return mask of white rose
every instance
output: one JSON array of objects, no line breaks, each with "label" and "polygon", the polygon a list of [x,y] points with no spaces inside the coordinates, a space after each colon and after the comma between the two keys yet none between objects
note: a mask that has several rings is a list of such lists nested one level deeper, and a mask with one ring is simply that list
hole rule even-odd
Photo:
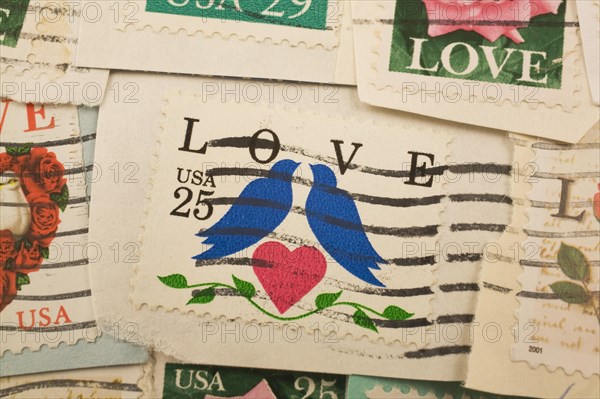
[{"label": "white rose", "polygon": [[9,229],[12,233],[16,240],[20,239],[29,229],[31,218],[29,205],[21,188],[18,179],[12,178],[9,179],[4,176],[0,176],[0,230]]}]

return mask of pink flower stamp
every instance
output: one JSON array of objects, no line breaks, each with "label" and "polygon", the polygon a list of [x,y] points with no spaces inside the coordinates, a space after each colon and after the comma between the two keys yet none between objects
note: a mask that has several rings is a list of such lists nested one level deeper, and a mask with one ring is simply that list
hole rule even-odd
[{"label": "pink flower stamp", "polygon": [[389,71],[440,77],[556,89],[561,89],[565,18],[565,1],[561,0],[397,0],[389,65]]},{"label": "pink flower stamp", "polygon": [[432,37],[444,35],[458,30],[473,31],[479,34],[491,42],[496,41],[499,37],[504,36],[516,43],[523,43],[524,41],[517,28],[527,27],[533,17],[550,13],[557,14],[562,0],[445,0],[423,0],[429,20],[428,34]]}]

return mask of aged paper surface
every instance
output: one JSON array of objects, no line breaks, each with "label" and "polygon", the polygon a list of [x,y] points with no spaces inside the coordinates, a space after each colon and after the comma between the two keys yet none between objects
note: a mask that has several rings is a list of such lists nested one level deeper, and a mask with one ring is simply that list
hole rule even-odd
[{"label": "aged paper surface", "polygon": [[96,398],[103,399],[118,398],[127,399],[140,398],[142,394],[141,381],[144,376],[143,366],[120,366],[85,369],[46,373],[33,374],[15,377],[0,378],[0,397],[21,398],[42,398],[46,399],[55,398]]},{"label": "aged paper surface", "polygon": [[[482,333],[478,330],[472,331],[473,299],[476,294],[477,261],[485,241],[500,233],[482,229],[507,223],[509,206],[501,188],[509,181],[511,153],[501,132],[434,120],[366,106],[359,101],[355,90],[344,88],[332,92],[330,86],[275,84],[247,81],[146,75],[120,72],[112,75],[110,85],[136,80],[143,95],[138,104],[106,102],[101,109],[98,130],[96,168],[110,177],[95,182],[91,213],[91,239],[101,245],[103,254],[91,272],[98,322],[106,328],[137,326],[137,334],[129,339],[154,347],[185,362],[323,372],[334,369],[343,374],[363,374],[410,378],[433,378],[450,381],[465,379],[466,361],[473,335]],[[257,323],[200,318],[195,314],[183,314],[145,307],[134,309],[127,295],[135,264],[139,261],[139,227],[144,217],[145,187],[149,178],[157,139],[162,131],[164,97],[173,90],[202,92],[207,101],[240,101],[251,88],[262,95],[252,97],[255,104],[269,104],[276,109],[300,109],[310,112],[340,116],[382,124],[396,124],[400,133],[407,124],[438,130],[453,137],[451,156],[439,164],[453,166],[437,177],[447,187],[449,181],[460,182],[448,188],[451,198],[433,196],[427,200],[434,207],[441,200],[446,210],[442,217],[455,217],[454,233],[461,246],[447,246],[443,255],[441,247],[407,248],[407,255],[438,260],[438,279],[434,302],[435,319],[421,327],[403,329],[403,334],[417,335],[426,342],[427,348],[413,349],[400,345],[373,344],[368,340],[348,341],[338,334],[309,334],[302,330],[262,328],[257,338]],[[474,148],[475,138],[485,138],[487,145]],[[284,93],[293,89],[299,93],[294,100]],[[116,181],[110,166],[118,165],[119,175]],[[489,182],[485,182],[483,170],[489,172]],[[115,243],[119,243],[118,257],[114,254]],[[451,229],[445,220],[440,229]],[[473,212],[475,205],[485,211]],[[105,228],[119,224],[119,229]],[[223,357],[223,352],[236,355]],[[119,133],[129,131],[127,137]],[[115,292],[123,295],[115,298]]]},{"label": "aged paper surface", "polygon": [[[542,341],[533,339],[538,329],[533,323],[517,323],[515,313],[529,294],[521,288],[518,278],[531,267],[536,267],[536,261],[528,259],[538,253],[535,248],[520,245],[528,239],[523,227],[528,223],[527,214],[538,208],[559,210],[559,197],[529,200],[528,193],[536,187],[537,181],[556,176],[546,173],[537,174],[537,165],[534,151],[539,155],[552,158],[554,151],[569,148],[542,142],[537,143],[517,135],[515,149],[515,165],[520,165],[515,170],[511,196],[515,205],[511,223],[499,243],[501,249],[500,256],[492,254],[482,262],[481,291],[478,301],[475,321],[487,331],[486,335],[476,337],[471,353],[466,384],[468,388],[510,395],[532,395],[540,397],[595,398],[600,391],[600,382],[597,375],[585,379],[580,372],[565,373],[565,367],[543,367],[534,368],[525,362],[511,360],[511,348],[517,343],[529,340],[528,346],[541,347]],[[571,206],[589,206],[589,201],[570,200]],[[598,142],[597,130],[591,130],[587,141]],[[567,355],[560,360],[566,367],[569,359]],[[493,366],[495,373],[488,372]],[[586,144],[575,144],[575,148]],[[537,357],[543,357],[543,350]]]},{"label": "aged paper surface", "polygon": [[[415,343],[398,335],[398,329],[425,323],[431,311],[434,261],[423,261],[423,257],[405,256],[407,242],[420,247],[435,248],[441,203],[419,207],[402,207],[404,201],[419,202],[440,195],[443,187],[429,175],[417,179],[416,162],[421,170],[446,156],[447,135],[406,125],[400,135],[397,128],[317,113],[202,100],[201,94],[168,93],[154,175],[148,195],[148,218],[143,227],[142,247],[132,299],[136,306],[147,305],[220,318],[224,317],[326,332],[333,328],[341,335]],[[416,167],[405,169],[407,161]],[[222,120],[228,114],[234,117]]]},{"label": "aged paper surface", "polygon": [[[535,255],[522,259],[523,273],[519,278],[522,288],[519,298],[521,306],[517,313],[519,323],[523,325],[527,323],[536,327],[535,333],[526,341],[521,339],[512,349],[512,360],[526,360],[533,366],[544,364],[552,371],[559,367],[569,374],[579,370],[586,378],[599,373],[600,339],[599,286],[600,214],[594,207],[594,201],[598,202],[600,178],[600,144],[596,142],[561,147],[547,143],[534,143],[537,182],[532,182],[532,189],[526,197],[533,205],[526,210],[527,223],[524,230],[526,235],[523,245],[526,250],[537,248]],[[559,207],[541,206],[551,200],[559,200]]]},{"label": "aged paper surface", "polygon": [[2,97],[12,99],[19,102],[48,103],[64,103],[98,105],[102,100],[109,71],[73,67],[78,40],[79,22],[91,14],[90,10],[83,10],[80,2],[58,1],[21,1],[7,0],[0,8],[3,23],[10,27],[6,32],[0,32],[0,70],[2,74],[0,93]]},{"label": "aged paper surface", "polygon": [[[451,20],[445,7],[455,7],[456,3],[408,0],[382,0],[377,2],[352,2],[355,39],[358,86],[361,99],[370,104],[412,112],[439,118],[523,133],[562,141],[577,142],[598,119],[597,107],[592,104],[577,28],[578,24],[574,2],[548,1],[544,10],[549,11],[533,18],[526,27],[510,30],[505,20],[513,17],[506,8],[512,4],[517,12],[528,8],[529,0],[502,4],[493,2],[480,6],[490,8],[483,11],[474,31]],[[508,37],[489,32],[497,19]],[[496,15],[488,22],[482,15]],[[466,9],[456,11],[468,15],[469,2]],[[525,20],[530,18],[520,14]],[[520,20],[516,25],[523,26]]]},{"label": "aged paper surface", "polygon": [[588,76],[588,81],[590,88],[592,97],[596,105],[600,105],[600,18],[600,1],[596,0],[589,0],[587,1],[576,1],[579,19],[581,27],[580,29],[586,69]]},{"label": "aged paper surface", "polygon": [[54,348],[62,342],[73,344],[82,338],[93,342],[98,334],[92,306],[88,272],[88,207],[81,141],[77,121],[77,109],[73,106],[61,106],[25,105],[4,99],[1,103],[0,113],[2,117],[0,148],[2,174],[0,206],[2,217],[0,232],[2,273],[1,334],[3,342],[2,351],[20,352],[24,347],[34,351],[44,344]]},{"label": "aged paper surface", "polygon": [[144,0],[113,5],[108,2],[91,2],[101,11],[99,20],[82,21],[76,61],[78,66],[160,72],[246,77],[343,84],[354,84],[353,40],[349,1],[343,0],[313,0],[302,2],[245,1],[180,1]]},{"label": "aged paper surface", "polygon": [[[104,333],[96,341],[92,342],[81,340],[72,345],[61,344],[57,347],[49,347],[45,345],[34,351],[27,349],[19,353],[6,352],[0,356],[0,376],[2,377],[62,370],[130,364],[139,364],[147,362],[148,354],[144,347],[119,340],[126,332],[115,328]],[[86,179],[88,183],[99,177],[94,174],[93,167],[94,147],[98,112],[98,108],[78,107],[77,111],[83,150],[83,160],[86,171]],[[87,197],[90,198],[91,184],[87,184]],[[89,252],[93,260],[94,254],[91,246]]]}]

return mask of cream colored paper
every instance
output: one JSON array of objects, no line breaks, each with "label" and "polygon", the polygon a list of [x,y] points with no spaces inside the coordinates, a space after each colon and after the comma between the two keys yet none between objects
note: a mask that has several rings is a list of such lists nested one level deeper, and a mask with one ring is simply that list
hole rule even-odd
[{"label": "cream colored paper", "polygon": [[89,9],[83,10],[81,2],[57,1],[38,1],[30,2],[17,46],[13,47],[1,46],[0,69],[2,76],[0,91],[1,97],[24,103],[68,103],[92,106],[99,104],[102,100],[108,75],[108,70],[77,68],[72,65],[78,44],[78,31],[81,20],[91,14]]},{"label": "cream colored paper", "polygon": [[[365,122],[323,114],[216,101],[203,102],[201,94],[167,93],[162,135],[157,153],[158,160],[148,196],[149,202],[142,240],[141,260],[133,284],[132,302],[137,306],[146,305],[219,318],[224,317],[262,324],[289,325],[326,333],[333,328],[342,336],[349,334],[357,339],[365,335],[374,341],[383,338],[388,342],[415,343],[398,335],[397,328],[412,321],[397,322],[367,310],[381,311],[393,305],[413,314],[412,320],[429,318],[433,284],[433,265],[412,264],[416,257],[404,255],[406,242],[433,249],[437,238],[436,225],[442,205],[404,208],[388,204],[393,201],[441,195],[442,188],[439,182],[429,187],[421,185],[426,178],[411,185],[401,159],[411,160],[409,152],[430,154],[439,159],[446,159],[447,136],[407,126],[400,132],[393,126]],[[290,181],[292,197],[291,210],[275,230],[247,249],[228,251],[227,255],[195,262],[191,257],[213,250],[220,251],[221,244],[202,244],[203,239],[195,234],[229,218],[227,211],[241,207],[221,200],[238,198],[244,190],[258,180],[242,175],[245,169],[267,172],[286,159],[299,163],[294,174],[298,179]],[[337,187],[350,195],[359,215],[364,236],[383,259],[380,270],[372,270],[375,280],[356,276],[362,272],[358,263],[352,274],[339,263],[309,224],[311,212],[330,212],[334,220],[323,229],[350,224],[345,207],[338,212],[312,209],[308,197],[319,183],[309,164],[336,170]],[[234,277],[249,282],[257,289],[252,298],[260,309],[255,309],[247,299],[238,295],[220,295],[205,306],[186,306],[194,290],[167,288],[158,276],[185,275],[190,285],[214,282],[232,285]],[[273,243],[284,245],[289,250],[313,248],[311,254],[298,255],[267,251],[266,256],[276,256],[283,269],[261,275],[253,267],[259,248],[266,248]],[[354,308],[348,305],[331,306],[313,315],[287,323],[275,317],[293,318],[315,310],[317,295],[340,292],[339,302],[354,303],[368,308]],[[267,164],[259,164],[257,160],[273,157],[267,150],[254,150],[249,139],[253,137],[269,140],[273,137],[272,131],[281,145],[281,152]],[[352,160],[353,167],[341,174],[333,140],[341,141],[340,150],[350,156],[348,143],[360,143]],[[365,309],[380,331],[371,333],[350,318],[359,309]],[[362,245],[358,236],[347,228],[339,230],[338,248]],[[206,154],[180,151],[189,136],[193,143],[209,142]],[[317,284],[301,291],[287,286],[294,273],[306,274],[302,280]],[[190,209],[180,200],[189,194],[203,196],[206,202]],[[246,212],[261,212],[264,221],[272,217],[274,209],[246,207]],[[204,172],[203,182],[186,179],[186,170]],[[191,136],[186,135],[189,117],[199,119]],[[268,203],[286,201],[276,193],[263,192],[271,198]],[[250,145],[218,144],[237,137]],[[212,182],[206,177],[224,168],[226,173]],[[287,302],[282,290],[302,295]],[[309,271],[296,263],[296,259],[313,264]],[[261,224],[252,227],[270,230],[269,224]],[[278,303],[291,308],[282,311],[275,307]],[[227,173],[227,167],[240,168],[244,168]],[[367,256],[368,252],[358,252],[356,256]],[[296,270],[290,276],[285,270]]]},{"label": "cream colored paper", "polygon": [[96,21],[82,21],[76,62],[78,66],[104,68],[207,75],[249,77],[343,84],[354,84],[353,50],[349,1],[335,1],[328,10],[328,30],[321,31],[259,23],[164,14],[145,12],[144,2],[131,2],[119,7],[119,15],[108,2],[95,3],[101,10],[101,17]]},{"label": "cream colored paper", "polygon": [[0,397],[21,398],[98,398],[106,399],[118,397],[124,399],[140,398],[142,394],[141,382],[144,376],[143,366],[124,366],[95,368],[35,374],[13,377],[0,378]]},{"label": "cream colored paper", "polygon": [[[537,146],[536,153],[544,157],[557,150],[554,144],[536,143],[523,137],[517,137],[515,148],[515,165],[519,165],[515,171],[511,195],[515,204],[511,224],[499,242],[501,250],[500,254],[491,254],[482,264],[481,286],[482,290],[478,299],[475,322],[487,330],[486,335],[476,337],[469,360],[469,366],[466,384],[468,388],[509,395],[528,395],[547,398],[563,397],[568,398],[596,398],[600,387],[598,377],[584,378],[580,373],[566,374],[562,367],[551,371],[544,367],[534,368],[525,362],[516,362],[511,360],[511,348],[515,343],[522,342],[539,347],[539,340],[532,341],[537,329],[533,326],[517,322],[515,314],[523,298],[522,289],[518,279],[528,266],[519,266],[519,260],[525,260],[536,255],[536,248],[521,246],[527,237],[523,230],[528,221],[526,214],[527,210],[542,207],[558,208],[557,198],[545,198],[544,201],[532,202],[527,197],[538,178],[544,178],[541,172],[539,176],[533,148]],[[591,140],[597,142],[597,130],[591,130],[590,134]],[[566,365],[571,359],[566,356],[561,361]],[[545,152],[541,149],[548,146],[552,148]]]},{"label": "cream colored paper", "polygon": [[[461,380],[465,378],[466,360],[473,334],[481,334],[480,330],[471,326],[473,299],[477,293],[471,285],[477,274],[476,262],[438,263],[439,286],[445,285],[446,290],[436,289],[440,299],[434,301],[437,322],[427,327],[405,329],[401,334],[419,336],[428,346],[422,350],[397,345],[372,344],[368,341],[348,341],[338,334],[309,334],[303,330],[260,328],[260,336],[256,336],[258,324],[200,318],[196,315],[132,307],[128,297],[135,262],[139,260],[139,226],[143,221],[146,183],[151,175],[151,163],[164,118],[164,96],[174,90],[203,93],[207,101],[238,101],[294,110],[346,117],[361,121],[396,126],[400,136],[407,125],[443,132],[453,137],[450,158],[440,164],[486,164],[510,165],[511,155],[502,132],[470,127],[366,106],[359,101],[355,90],[344,88],[331,92],[329,86],[272,84],[260,82],[148,75],[120,72],[112,75],[110,85],[136,80],[143,95],[138,104],[118,104],[107,102],[101,107],[96,148],[96,170],[106,177],[95,182],[91,211],[91,239],[102,247],[102,254],[92,269],[92,281],[98,321],[106,329],[136,326],[136,334],[126,338],[149,345],[185,362],[356,374],[411,378],[434,378],[442,380]],[[508,209],[506,203],[489,201],[503,197],[462,196],[463,201],[454,201],[456,222],[464,223],[502,223]],[[484,181],[466,168],[453,194],[501,193],[507,177],[493,178],[486,187],[476,190],[471,181]],[[456,232],[457,239],[474,240],[472,246],[460,245],[467,252],[498,232]],[[434,248],[412,249],[412,256],[434,256],[442,250]],[[294,103],[283,90],[301,92]],[[243,96],[250,88],[261,93],[260,98]],[[478,140],[486,140],[483,148],[474,146]],[[116,181],[113,173],[116,166],[120,172]],[[457,180],[457,172],[449,180]]]},{"label": "cream colored paper", "polygon": [[583,1],[576,1],[578,15],[581,27],[580,31],[585,62],[591,94],[595,104],[600,106],[600,12],[600,2],[597,0],[587,0]]},{"label": "cream colored paper", "polygon": [[[527,238],[522,245],[526,248],[537,248],[537,254],[521,261],[523,272],[519,279],[523,293],[519,298],[521,305],[517,315],[520,324],[532,323],[538,328],[529,342],[519,341],[512,349],[512,360],[525,360],[533,366],[546,365],[550,371],[560,367],[570,374],[579,370],[586,378],[599,373],[600,341],[600,316],[598,309],[599,278],[600,222],[594,214],[592,202],[600,181],[600,147],[597,143],[564,148],[538,143],[534,148],[539,177],[526,197],[534,204],[548,202],[552,199],[561,199],[562,182],[559,178],[569,178],[574,181],[569,183],[566,202],[582,204],[576,207],[569,207],[565,214],[574,217],[581,215],[580,219],[557,217],[558,210],[550,207],[531,207],[526,210],[527,223],[525,230]],[[570,304],[558,298],[550,285],[567,283],[569,288],[578,290],[576,301],[580,301],[579,297],[587,296],[592,298],[583,304]],[[575,257],[565,255],[558,261],[559,254],[566,254],[570,247],[581,252],[586,260],[574,261]],[[570,277],[558,266],[560,261]],[[586,275],[582,280],[579,275]]]},{"label": "cream colored paper", "polygon": [[[0,312],[0,330],[2,342],[2,351],[21,352],[25,347],[35,351],[43,345],[55,347],[62,343],[73,344],[82,339],[93,342],[100,332],[96,325],[92,304],[88,270],[88,206],[86,194],[86,183],[76,106],[26,105],[6,100],[1,102],[0,113],[3,117],[0,135],[0,153],[4,153],[6,145],[25,144],[47,148],[49,152],[56,153],[56,159],[64,165],[69,193],[69,199],[64,212],[59,212],[60,223],[55,237],[48,248],[48,256],[43,262],[40,270],[28,274],[30,282],[22,287],[13,301]],[[23,230],[27,220],[17,216],[18,210],[25,209],[30,216],[30,209],[22,204],[25,196],[3,195],[0,210],[5,226],[16,235],[18,229]],[[3,182],[12,177],[6,171],[3,175]],[[32,117],[36,124],[31,125]]]},{"label": "cream colored paper", "polygon": [[[358,88],[361,100],[369,104],[411,112],[443,119],[517,132],[568,142],[577,142],[598,119],[598,112],[592,101],[588,86],[579,36],[573,27],[565,27],[565,33],[562,84],[560,89],[540,89],[521,86],[400,73],[389,71],[393,24],[396,1],[382,0],[375,2],[352,1],[355,40]],[[576,21],[575,2],[567,2],[566,21]]]}]

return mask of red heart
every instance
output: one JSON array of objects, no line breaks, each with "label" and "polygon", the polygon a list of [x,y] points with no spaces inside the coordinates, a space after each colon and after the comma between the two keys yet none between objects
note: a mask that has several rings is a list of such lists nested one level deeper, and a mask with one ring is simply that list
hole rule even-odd
[{"label": "red heart", "polygon": [[325,275],[327,266],[326,259],[316,247],[303,246],[291,251],[284,245],[278,242],[265,242],[255,250],[252,260],[253,269],[263,287],[278,310],[282,314],[299,301],[319,283]]}]

